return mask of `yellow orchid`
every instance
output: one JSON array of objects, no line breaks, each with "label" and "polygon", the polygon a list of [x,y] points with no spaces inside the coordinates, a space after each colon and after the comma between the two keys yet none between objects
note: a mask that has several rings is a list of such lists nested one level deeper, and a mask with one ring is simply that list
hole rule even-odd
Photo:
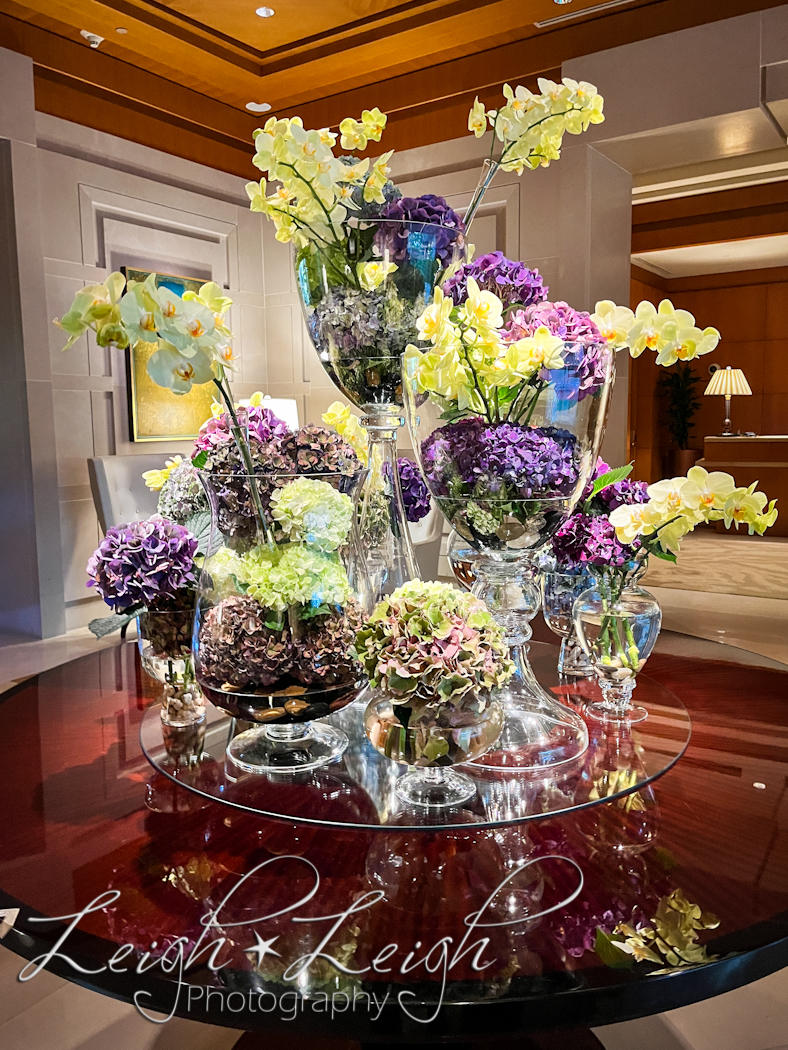
[{"label": "yellow orchid", "polygon": [[364,110],[362,113],[361,123],[365,131],[367,138],[378,143],[386,126],[387,120],[387,116],[378,108],[376,107],[371,110]]},{"label": "yellow orchid", "polygon": [[158,470],[154,469],[143,472],[142,476],[147,487],[154,491],[160,491],[172,472],[182,464],[183,460],[179,454],[170,459],[166,459],[164,468]]},{"label": "yellow orchid", "polygon": [[468,129],[478,138],[483,137],[487,130],[487,115],[485,107],[480,101],[477,95],[469,113],[468,122]]},{"label": "yellow orchid", "polygon": [[614,527],[619,541],[625,544],[632,544],[639,535],[650,534],[660,522],[660,516],[654,507],[647,503],[639,504],[623,505],[616,508],[610,513],[609,520]]},{"label": "yellow orchid", "polygon": [[734,477],[722,471],[710,472],[699,466],[693,466],[687,473],[687,479],[696,486],[700,494],[700,506],[709,520],[715,520],[708,516],[719,512],[719,518],[728,499],[736,487]]},{"label": "yellow orchid", "polygon": [[[656,361],[657,365],[670,366],[678,360],[689,361],[697,357],[713,351],[719,343],[721,337],[719,331],[712,327],[701,330],[695,326],[677,329],[674,340],[659,351]],[[668,335],[663,328],[663,335]]]},{"label": "yellow orchid", "polygon": [[367,431],[360,423],[359,419],[348,406],[343,405],[340,401],[334,401],[322,416],[323,422],[334,429],[353,448],[363,465],[367,466],[368,458],[368,450]]},{"label": "yellow orchid", "polygon": [[123,293],[126,283],[124,276],[118,272],[112,272],[103,283],[87,285],[76,296],[68,312],[60,319],[55,319],[54,324],[66,332],[69,338],[62,350],[68,350],[89,328],[95,332],[99,346],[106,346],[113,343],[122,349],[128,345],[128,339],[122,326],[118,303]]},{"label": "yellow orchid", "polygon": [[[447,335],[453,336],[452,341],[456,341],[457,337],[449,320],[453,307],[453,301],[449,298],[445,297],[441,288],[437,286],[434,290],[433,303],[423,311],[417,320],[419,335],[422,340],[431,342],[436,345],[442,344]],[[450,334],[447,329],[452,329]]]},{"label": "yellow orchid", "polygon": [[647,348],[656,350],[665,316],[660,314],[651,302],[644,301],[637,305],[634,317],[634,322],[627,335],[626,341],[632,357],[637,358]]},{"label": "yellow orchid", "polygon": [[772,524],[776,519],[777,513],[774,507],[776,501],[772,501],[768,511],[766,511],[767,497],[764,493],[755,491],[757,482],[746,488],[738,488],[733,491],[728,498],[723,509],[723,519],[727,528],[733,525],[738,529],[739,525],[746,523],[750,536],[756,531],[756,525],[760,524],[762,518],[767,517],[773,512]]},{"label": "yellow orchid", "polygon": [[370,291],[374,290],[380,286],[391,273],[395,272],[398,268],[395,263],[381,260],[357,264],[357,273],[361,287],[365,290]]},{"label": "yellow orchid", "polygon": [[467,366],[455,349],[435,350],[423,354],[415,347],[409,344],[405,353],[406,367],[409,375],[415,375],[419,390],[450,400],[457,400],[461,407],[466,407],[472,383]]},{"label": "yellow orchid", "polygon": [[470,326],[480,331],[501,328],[503,323],[502,313],[503,309],[502,301],[492,293],[486,290],[481,290],[475,280],[469,276],[467,280],[467,296],[466,301],[460,310],[460,318]]},{"label": "yellow orchid", "polygon": [[595,311],[591,316],[591,320],[596,326],[605,340],[619,350],[626,346],[627,336],[635,321],[635,315],[631,309],[616,305],[613,301],[605,300],[596,303]]},{"label": "yellow orchid", "polygon": [[363,197],[366,202],[375,202],[381,204],[385,204],[385,197],[382,191],[388,181],[389,169],[388,162],[395,151],[391,150],[381,155],[375,162],[364,185]]},{"label": "yellow orchid", "polygon": [[649,486],[647,490],[651,502],[668,516],[679,513],[695,513],[701,507],[701,492],[699,488],[691,479],[682,476],[663,480]]},{"label": "yellow orchid", "polygon": [[367,138],[366,129],[364,125],[352,118],[344,118],[339,125],[341,136],[340,141],[342,148],[355,151],[360,151],[365,149],[367,144]]}]

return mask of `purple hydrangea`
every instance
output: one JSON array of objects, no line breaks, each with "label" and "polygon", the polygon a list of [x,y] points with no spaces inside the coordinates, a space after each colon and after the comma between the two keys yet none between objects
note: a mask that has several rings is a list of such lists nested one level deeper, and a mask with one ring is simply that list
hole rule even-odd
[{"label": "purple hydrangea", "polygon": [[573,569],[588,566],[598,568],[621,567],[627,564],[635,555],[635,550],[631,546],[622,544],[617,538],[615,530],[606,516],[593,516],[580,512],[575,512],[557,532],[552,539],[552,549],[557,561],[562,567]]},{"label": "purple hydrangea", "polygon": [[478,497],[528,499],[570,494],[579,479],[575,458],[575,440],[570,433],[552,428],[537,428],[511,423],[490,424],[476,417],[458,421],[435,431],[422,445],[422,454],[428,479],[440,495],[453,497],[473,495]]},{"label": "purple hydrangea", "polygon": [[555,302],[541,301],[517,311],[512,315],[503,331],[505,341],[511,342],[524,337],[533,335],[538,327],[547,327],[549,331],[569,345],[579,344],[585,347],[604,343],[604,339],[588,313],[577,311],[565,302],[561,301]]},{"label": "purple hydrangea", "polygon": [[503,330],[504,341],[511,342],[533,335],[537,328],[544,326],[553,334],[565,342],[564,359],[565,367],[555,379],[557,394],[564,400],[579,401],[598,392],[605,384],[610,361],[611,351],[588,313],[575,310],[564,301],[553,303],[545,301],[527,307],[514,313]]},{"label": "purple hydrangea", "polygon": [[419,521],[429,513],[431,501],[429,491],[420,470],[416,463],[406,457],[399,457],[397,461],[398,471],[406,514],[408,521],[414,523]]},{"label": "purple hydrangea", "polygon": [[[248,421],[250,442],[256,440],[263,444],[285,437],[290,431],[286,423],[274,415],[270,409],[262,407],[250,407],[238,411],[240,421],[244,412]],[[230,429],[231,420],[226,410],[218,417],[211,417],[202,425],[195,443],[193,455],[200,451],[211,451],[219,446],[235,442]]]},{"label": "purple hydrangea", "polygon": [[197,548],[197,540],[187,529],[157,515],[147,520],[111,527],[87,564],[88,587],[95,587],[107,603],[118,612],[138,606],[153,608],[166,608],[183,597],[182,592],[195,587],[194,558]]},{"label": "purple hydrangea", "polygon": [[[444,198],[433,194],[426,194],[418,197],[404,197],[389,203],[383,211],[383,218],[391,222],[381,222],[375,236],[375,243],[380,251],[388,250],[391,259],[399,265],[409,256],[409,240],[412,233],[423,232],[435,236],[435,256],[445,266],[451,261],[455,242],[461,246],[464,242],[464,221],[448,204]],[[428,230],[423,230],[423,224],[431,224]]]},{"label": "purple hydrangea", "polygon": [[506,307],[517,305],[525,307],[538,303],[546,298],[548,292],[538,271],[530,269],[521,262],[508,259],[498,250],[462,266],[443,285],[444,294],[451,296],[455,305],[460,306],[467,297],[467,282],[469,277],[474,279],[482,290],[487,290],[498,296]]},{"label": "purple hydrangea", "polygon": [[649,502],[647,482],[638,481],[627,478],[604,489],[597,495],[599,499],[605,506],[607,514],[621,506]]}]

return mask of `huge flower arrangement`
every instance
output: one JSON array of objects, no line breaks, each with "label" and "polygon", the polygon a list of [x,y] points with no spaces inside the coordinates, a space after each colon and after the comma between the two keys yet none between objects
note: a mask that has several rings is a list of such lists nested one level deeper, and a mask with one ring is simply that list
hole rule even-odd
[{"label": "huge flower arrangement", "polygon": [[569,419],[583,401],[582,415],[592,421],[612,370],[612,351],[588,314],[575,311],[567,303],[546,301],[548,291],[537,272],[495,253],[463,266],[433,294],[433,301],[418,320],[421,344],[432,344],[427,351],[411,343],[405,353],[405,367],[408,375],[411,419],[428,417],[421,407],[428,398],[438,409],[437,425],[426,436],[418,434],[420,460],[428,484],[456,531],[487,549],[533,545],[535,535],[528,528],[538,507],[557,507],[574,497],[589,454],[570,430],[552,425],[546,416],[538,426],[534,419],[543,394],[551,390],[554,410],[567,409]]},{"label": "huge flower arrangement", "polygon": [[[388,119],[379,109],[365,110],[359,121],[348,117],[339,124],[339,135],[329,129],[305,130],[300,118],[270,119],[255,134],[254,163],[265,175],[247,186],[251,208],[274,221],[277,239],[296,244],[298,281],[312,339],[330,376],[357,407],[401,403],[400,358],[405,345],[416,337],[416,319],[433,287],[463,255],[466,224],[442,197],[432,194],[404,198],[388,179],[391,150],[372,161],[336,153],[336,148],[353,153],[381,140]],[[540,94],[505,86],[506,105],[487,114],[477,99],[469,119],[469,129],[483,136],[490,121],[492,158],[498,138],[502,152],[493,165],[520,172],[558,159],[563,133],[578,134],[602,118],[602,100],[592,85],[566,80],[561,84],[540,80]],[[490,182],[483,181],[469,210],[469,222]]]}]

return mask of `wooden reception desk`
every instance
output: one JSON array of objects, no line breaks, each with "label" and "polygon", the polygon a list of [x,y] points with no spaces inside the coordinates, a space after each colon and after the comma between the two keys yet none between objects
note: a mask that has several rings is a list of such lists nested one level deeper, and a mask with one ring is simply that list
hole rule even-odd
[{"label": "wooden reception desk", "polygon": [[[764,435],[755,437],[737,436],[732,437],[710,436],[704,438],[704,458],[697,463],[709,471],[721,470],[733,475],[738,486],[748,486],[758,481],[758,489],[766,493],[770,499],[777,498],[779,514],[776,524],[768,531],[767,536],[788,536],[788,435],[769,436]],[[725,529],[720,523],[718,529]]]}]

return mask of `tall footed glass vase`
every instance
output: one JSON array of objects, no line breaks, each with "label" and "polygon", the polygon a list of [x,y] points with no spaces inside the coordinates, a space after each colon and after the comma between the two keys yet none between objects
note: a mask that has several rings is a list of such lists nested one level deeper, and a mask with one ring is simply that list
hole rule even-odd
[{"label": "tall footed glass vase", "polygon": [[366,680],[350,649],[368,602],[360,588],[365,576],[356,570],[356,503],[352,498],[359,479],[339,473],[306,475],[278,474],[261,475],[203,473],[211,509],[211,533],[199,583],[193,640],[196,675],[204,696],[236,717],[256,725],[234,737],[227,748],[229,761],[246,772],[285,773],[313,769],[339,759],[348,744],[345,733],[319,720],[354,701]]},{"label": "tall footed glass vase", "polygon": [[466,255],[461,228],[427,221],[358,218],[345,223],[347,239],[329,244],[312,241],[295,253],[295,272],[307,328],[324,369],[342,394],[365,415],[362,421],[369,434],[368,462],[369,468],[361,501],[360,544],[367,563],[373,603],[418,575],[396,468],[396,440],[398,428],[404,425],[401,361],[406,345],[418,339],[417,319],[432,299],[434,289]]},{"label": "tall footed glass vase", "polygon": [[[474,594],[484,599],[505,631],[519,672],[500,697],[507,720],[498,742],[479,762],[485,766],[537,770],[565,766],[579,758],[589,746],[585,722],[541,689],[527,660],[530,621],[539,609],[538,555],[578,503],[598,456],[614,374],[613,353],[605,344],[589,348],[565,345],[560,369],[541,369],[530,379],[503,393],[496,386],[492,397],[471,394],[467,406],[448,411],[446,394],[434,394],[428,385],[431,378],[418,355],[406,356],[404,368],[407,418],[417,457],[431,494],[467,551],[477,553],[469,569],[467,554],[455,560],[464,566]],[[504,346],[500,364],[507,369],[508,351]]]}]

